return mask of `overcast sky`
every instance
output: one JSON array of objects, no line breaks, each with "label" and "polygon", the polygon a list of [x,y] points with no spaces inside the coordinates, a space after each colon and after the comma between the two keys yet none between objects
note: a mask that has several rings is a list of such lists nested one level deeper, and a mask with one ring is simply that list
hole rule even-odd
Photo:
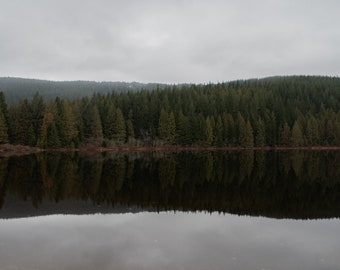
[{"label": "overcast sky", "polygon": [[20,0],[0,0],[0,77],[9,76],[55,80],[137,81],[142,82],[161,82],[170,83],[191,82],[198,83],[227,81],[237,79],[256,78],[277,75],[301,74],[338,76],[340,71],[340,0],[334,0],[172,0]]}]

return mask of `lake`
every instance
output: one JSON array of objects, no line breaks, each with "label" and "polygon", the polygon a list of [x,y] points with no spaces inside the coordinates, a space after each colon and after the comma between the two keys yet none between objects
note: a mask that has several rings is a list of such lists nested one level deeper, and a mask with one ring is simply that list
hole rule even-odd
[{"label": "lake", "polygon": [[67,153],[47,153],[0,159],[0,269],[267,269],[340,269],[340,151],[241,151],[192,153],[99,153],[95,154]]}]

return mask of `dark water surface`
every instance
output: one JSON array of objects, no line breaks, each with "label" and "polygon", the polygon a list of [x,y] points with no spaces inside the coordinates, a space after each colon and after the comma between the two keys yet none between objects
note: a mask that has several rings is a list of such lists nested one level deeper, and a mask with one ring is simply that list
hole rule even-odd
[{"label": "dark water surface", "polygon": [[100,154],[85,156],[77,153],[67,154],[58,153],[6,158],[0,160],[0,269],[317,269],[340,269],[340,152],[335,151],[267,152],[215,152],[168,154],[155,153],[126,155],[110,154]]}]

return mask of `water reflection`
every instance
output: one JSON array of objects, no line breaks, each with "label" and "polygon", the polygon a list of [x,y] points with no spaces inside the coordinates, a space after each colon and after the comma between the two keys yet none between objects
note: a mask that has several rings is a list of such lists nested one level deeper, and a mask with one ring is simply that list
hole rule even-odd
[{"label": "water reflection", "polygon": [[340,261],[338,254],[340,247],[340,221],[335,219],[331,220],[316,220],[310,221],[282,220],[239,216],[202,213],[162,213],[153,213],[70,216],[55,215],[35,218],[0,220],[0,253],[1,269],[111,269],[170,269],[205,269],[319,269],[339,269]]},{"label": "water reflection", "polygon": [[[0,217],[10,217],[60,213],[73,213],[118,212],[111,206],[118,207],[120,212],[135,212],[144,209],[152,211],[166,210],[218,212],[267,216],[281,218],[323,218],[340,216],[340,155],[339,151],[261,152],[246,151],[242,152],[221,152],[162,154],[156,153],[125,155],[108,153],[86,156],[76,153],[63,154],[57,153],[5,158],[0,161]],[[30,202],[29,204],[20,202],[18,198],[22,201]]]}]

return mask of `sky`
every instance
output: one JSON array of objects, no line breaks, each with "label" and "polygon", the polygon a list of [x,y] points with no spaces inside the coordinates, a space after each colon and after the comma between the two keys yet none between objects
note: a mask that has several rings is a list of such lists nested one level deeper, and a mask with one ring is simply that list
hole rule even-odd
[{"label": "sky", "polygon": [[0,77],[18,77],[55,80],[129,81],[168,83],[201,83],[216,82],[281,75],[316,75],[339,76],[340,68],[340,0],[208,0],[30,0],[0,0]]}]

